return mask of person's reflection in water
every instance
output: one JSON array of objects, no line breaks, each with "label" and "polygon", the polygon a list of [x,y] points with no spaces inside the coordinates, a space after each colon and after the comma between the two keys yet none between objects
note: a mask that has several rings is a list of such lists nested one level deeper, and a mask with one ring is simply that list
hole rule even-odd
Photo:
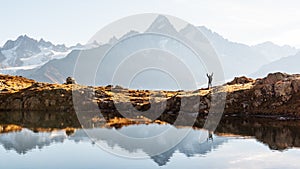
[{"label": "person's reflection in water", "polygon": [[208,136],[207,141],[211,140],[212,142],[213,140],[213,131],[208,131]]}]

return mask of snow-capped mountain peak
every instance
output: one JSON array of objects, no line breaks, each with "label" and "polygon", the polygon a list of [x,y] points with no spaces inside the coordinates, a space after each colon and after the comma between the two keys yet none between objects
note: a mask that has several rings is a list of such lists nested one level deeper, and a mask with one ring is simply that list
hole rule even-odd
[{"label": "snow-capped mountain peak", "polygon": [[8,40],[0,50],[1,54],[0,55],[1,64],[0,62],[0,73],[6,73],[13,74],[16,70],[23,69],[30,69],[35,68],[44,64],[53,59],[58,59],[63,57],[67,55],[71,50],[64,45],[54,45],[50,42],[41,39],[38,41],[25,35],[21,35],[15,40]]},{"label": "snow-capped mountain peak", "polygon": [[15,41],[9,40],[5,43],[2,49],[3,50],[9,50],[14,48],[20,53],[24,51],[25,50],[29,50],[33,52],[40,52],[40,51],[37,45],[38,43],[37,41],[31,38],[30,38],[26,35],[21,35],[23,36],[19,36]]}]

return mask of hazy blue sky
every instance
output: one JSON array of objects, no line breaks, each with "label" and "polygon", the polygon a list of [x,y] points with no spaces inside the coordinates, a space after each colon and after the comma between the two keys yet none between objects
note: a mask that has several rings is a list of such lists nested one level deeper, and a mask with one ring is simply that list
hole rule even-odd
[{"label": "hazy blue sky", "polygon": [[279,44],[287,44],[300,47],[300,1],[296,0],[253,0],[249,1],[243,0],[105,0],[21,0],[0,0],[0,46],[2,46],[7,39],[14,39],[21,34],[25,34],[38,39],[42,37],[47,40],[57,43],[64,43],[68,45],[72,45],[78,42],[85,43],[100,29],[107,24],[123,17],[135,14],[144,13],[159,13],[172,15],[185,20],[195,25],[203,25],[231,40],[248,44],[254,44],[266,41],[272,41]]}]

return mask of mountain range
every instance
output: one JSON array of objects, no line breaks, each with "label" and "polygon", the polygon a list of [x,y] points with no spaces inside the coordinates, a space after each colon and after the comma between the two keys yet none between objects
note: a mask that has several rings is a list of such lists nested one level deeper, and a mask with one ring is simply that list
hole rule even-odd
[{"label": "mountain range", "polygon": [[[227,40],[217,33],[213,32],[202,25],[199,29],[207,37],[214,47],[222,63],[226,79],[227,78],[231,78],[243,75],[250,76],[254,78],[265,76],[269,73],[277,71],[279,69],[274,69],[270,67],[268,71],[264,72],[260,72],[260,69],[266,65],[276,61],[282,58],[296,55],[300,50],[293,47],[287,45],[281,46],[275,44],[271,42],[266,42],[252,46]],[[282,69],[283,72],[292,73],[287,69]],[[287,62],[287,66],[290,64]],[[255,76],[259,74],[261,76]]]},{"label": "mountain range", "polygon": [[20,70],[36,69],[45,64],[51,60],[64,58],[67,55],[73,50],[81,50],[90,48],[94,47],[92,45],[98,46],[100,44],[90,44],[87,46],[82,45],[78,43],[76,46],[67,47],[63,44],[55,45],[52,43],[41,38],[39,41],[29,37],[26,35],[21,35],[15,40],[8,40],[0,50],[0,69],[1,73],[9,74],[13,74]]},{"label": "mountain range", "polygon": [[[64,45],[55,45],[42,39],[38,41],[31,38],[25,35],[19,37],[13,41],[9,39],[0,50],[0,73],[18,75],[24,76],[38,81],[47,82],[63,83],[68,76],[73,76],[75,64],[81,58],[80,62],[89,64],[82,69],[80,76],[91,73],[99,65],[92,60],[99,60],[99,54],[104,55],[118,40],[127,38],[140,33],[132,30],[119,39],[113,37],[107,44],[100,44],[96,42],[86,45],[77,44],[76,46],[68,47]],[[296,64],[299,59],[299,49],[286,45],[282,47],[271,42],[267,42],[252,46],[241,43],[233,42],[227,39],[203,26],[197,27],[209,41],[217,53],[223,69],[225,79],[231,79],[236,76],[249,75],[252,77],[259,77],[275,71],[281,71],[289,73],[298,73]],[[188,25],[180,30],[176,30],[168,19],[162,16],[158,16],[145,32],[161,31],[176,37],[191,33]],[[144,40],[136,41],[136,45],[120,48],[120,53],[124,54],[129,52],[146,46],[153,45],[152,47],[162,48],[171,43],[163,38],[153,38]],[[111,61],[104,64],[103,69],[109,70],[113,69],[114,62],[119,61],[121,56],[111,55]],[[140,80],[140,84],[148,84],[147,88],[153,88],[158,83],[154,80],[146,81],[146,78]],[[195,70],[202,69],[192,61],[185,58],[179,58],[183,60],[185,59],[190,69]],[[104,85],[109,83],[110,74],[101,75],[100,85]],[[205,69],[196,75],[200,77],[196,80],[202,82],[201,84],[206,83]],[[90,85],[93,83],[94,79],[83,78],[79,83]],[[133,67],[141,63],[134,63],[128,62],[128,67]],[[168,86],[172,85],[162,80],[161,86]],[[173,45],[170,49],[177,50],[178,46]],[[155,78],[156,74],[152,74],[147,77]],[[199,37],[199,42],[204,37]]]}]

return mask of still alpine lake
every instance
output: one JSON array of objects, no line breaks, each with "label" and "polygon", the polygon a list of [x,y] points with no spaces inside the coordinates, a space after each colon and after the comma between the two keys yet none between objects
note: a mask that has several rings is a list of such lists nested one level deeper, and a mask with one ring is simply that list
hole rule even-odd
[{"label": "still alpine lake", "polygon": [[300,122],[296,120],[280,120],[276,121],[272,120],[258,119],[247,120],[243,119],[233,119],[225,121],[222,121],[214,132],[210,132],[199,128],[177,127],[170,125],[149,124],[124,126],[118,129],[112,128],[103,128],[77,129],[73,132],[67,133],[63,130],[57,130],[42,132],[33,131],[25,128],[19,131],[4,133],[0,134],[0,168],[36,169],[69,168],[75,169],[112,168],[183,168],[296,168],[300,168]]}]

